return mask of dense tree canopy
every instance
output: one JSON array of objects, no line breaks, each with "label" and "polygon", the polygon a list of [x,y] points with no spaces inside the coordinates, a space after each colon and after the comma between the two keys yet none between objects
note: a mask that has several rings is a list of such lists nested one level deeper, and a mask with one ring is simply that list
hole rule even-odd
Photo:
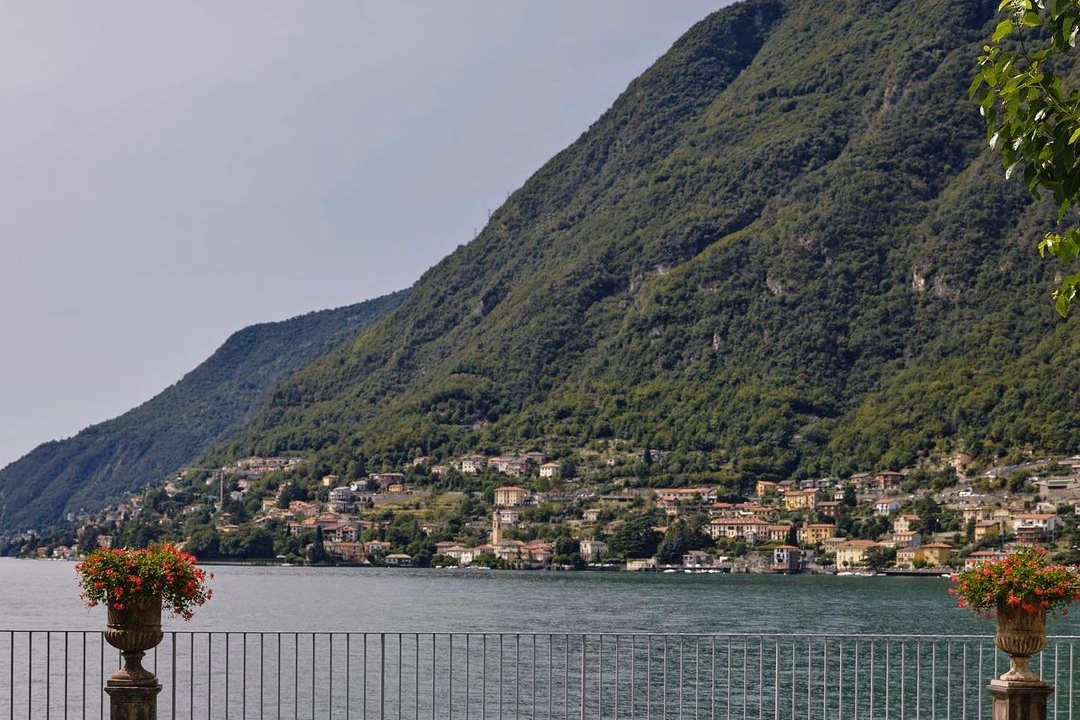
[{"label": "dense tree canopy", "polygon": [[[1072,0],[1003,0],[998,8],[1009,15],[999,23],[979,59],[980,69],[971,86],[971,95],[979,101],[991,146],[1000,151],[1008,176],[1021,166],[1029,190],[1038,197],[1039,189],[1050,191],[1058,207],[1058,223],[1068,218],[1065,230],[1047,232],[1038,247],[1042,254],[1055,256],[1070,267],[1080,254],[1080,232],[1074,207],[1080,198],[1080,93],[1069,74],[1070,65],[1061,63],[1061,55],[1073,52],[1080,27],[1080,4]],[[1066,317],[1080,285],[1080,271],[1063,278],[1054,294],[1058,311]]]}]

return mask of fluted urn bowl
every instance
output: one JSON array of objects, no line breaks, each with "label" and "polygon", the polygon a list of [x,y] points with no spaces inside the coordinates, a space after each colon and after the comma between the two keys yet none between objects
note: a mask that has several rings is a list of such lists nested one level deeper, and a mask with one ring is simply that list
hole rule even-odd
[{"label": "fluted urn bowl", "polygon": [[156,684],[156,677],[142,666],[141,661],[146,651],[158,645],[164,637],[161,627],[161,604],[158,600],[143,607],[125,606],[122,610],[108,605],[107,627],[104,634],[105,640],[112,646],[121,651],[124,659],[124,665],[110,677],[110,685],[143,685]]},{"label": "fluted urn bowl", "polygon": [[1016,606],[1011,606],[1005,603],[999,603],[997,610],[997,629],[995,635],[995,644],[997,648],[1011,657],[1011,668],[1001,676],[1001,680],[1039,680],[1038,676],[1029,669],[1030,657],[1043,650],[1046,644],[1046,610],[1030,612]]}]

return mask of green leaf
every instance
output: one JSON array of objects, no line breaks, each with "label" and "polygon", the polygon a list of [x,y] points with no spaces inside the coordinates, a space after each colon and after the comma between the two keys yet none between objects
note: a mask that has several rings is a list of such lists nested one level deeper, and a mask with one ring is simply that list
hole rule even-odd
[{"label": "green leaf", "polygon": [[999,42],[1012,33],[1014,29],[1014,25],[1011,19],[1007,19],[1000,22],[996,27],[991,39],[995,42]]}]

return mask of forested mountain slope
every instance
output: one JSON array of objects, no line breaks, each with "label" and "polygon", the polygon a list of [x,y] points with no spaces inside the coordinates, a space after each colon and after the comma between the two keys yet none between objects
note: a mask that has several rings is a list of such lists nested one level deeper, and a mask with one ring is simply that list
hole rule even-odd
[{"label": "forested mountain slope", "polygon": [[352,306],[306,314],[286,321],[253,325],[234,334],[206,361],[157,396],[120,417],[89,427],[70,439],[45,443],[0,471],[0,533],[47,525],[66,513],[98,508],[182,468],[241,426],[281,380],[355,336],[360,330],[400,305],[409,291],[399,292]]},{"label": "forested mountain slope", "polygon": [[1074,452],[1080,438],[1077,386],[1049,369],[1075,366],[1080,330],[1057,317],[1048,298],[1055,266],[1038,260],[1033,245],[1053,211],[1032,206],[1021,183],[1006,182],[986,147],[981,121],[967,94],[979,42],[993,27],[995,2],[752,0],[720,10],[691,29],[576,142],[548,162],[496,212],[480,235],[425,274],[401,308],[354,341],[282,384],[248,430],[213,457],[304,451],[315,458],[312,473],[401,463],[421,454],[443,459],[468,451],[543,449],[557,457],[614,439],[666,452],[660,482],[840,473],[861,467],[901,467],[931,453],[964,449],[982,457],[1027,449]]}]

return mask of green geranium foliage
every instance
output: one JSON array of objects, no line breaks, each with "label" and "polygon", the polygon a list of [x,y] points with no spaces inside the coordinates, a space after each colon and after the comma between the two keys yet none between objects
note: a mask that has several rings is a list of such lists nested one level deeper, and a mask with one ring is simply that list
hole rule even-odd
[{"label": "green geranium foliage", "polygon": [[[1021,168],[1029,190],[1037,198],[1041,189],[1051,192],[1058,207],[1058,224],[1062,223],[1080,195],[1080,89],[1065,87],[1069,77],[1060,57],[1074,49],[1080,29],[1080,5],[1074,0],[1003,0],[998,8],[1008,16],[1000,21],[978,60],[980,68],[970,87],[970,96],[978,102],[986,123],[989,145],[1001,153],[1007,178]],[[1055,255],[1068,268],[1080,254],[1080,230],[1073,214],[1070,227],[1063,232],[1048,232],[1038,246],[1041,256]],[[1065,318],[1080,286],[1080,271],[1066,276],[1054,293],[1056,309]]]}]

